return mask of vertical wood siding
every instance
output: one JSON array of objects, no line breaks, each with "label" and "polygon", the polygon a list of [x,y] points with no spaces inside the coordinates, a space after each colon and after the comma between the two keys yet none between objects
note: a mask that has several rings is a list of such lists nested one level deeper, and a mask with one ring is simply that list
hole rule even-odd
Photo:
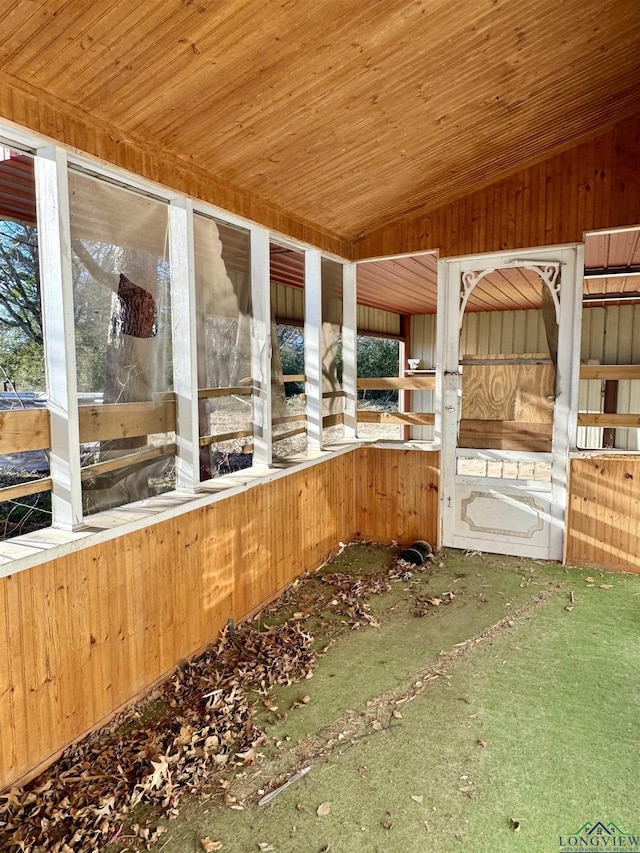
[{"label": "vertical wood siding", "polygon": [[304,571],[320,566],[339,543],[351,540],[357,527],[365,538],[406,542],[422,536],[436,542],[438,454],[370,448],[348,453],[201,509],[0,579],[0,790],[47,761],[64,747],[171,670],[174,665],[209,643],[230,617],[238,620],[254,611]]},{"label": "vertical wood siding", "polygon": [[358,451],[356,501],[356,535],[362,539],[372,539],[384,542],[396,541],[403,545],[407,545],[418,539],[426,539],[435,547],[438,539],[439,485],[439,452],[363,448]]},{"label": "vertical wood siding", "polygon": [[0,580],[0,789],[45,760],[215,637],[229,618],[239,619],[256,609],[304,571],[319,566],[340,541],[349,541],[353,533],[354,454],[349,453],[193,512]]},{"label": "vertical wood siding", "polygon": [[640,156],[640,115],[619,124],[610,131],[525,169],[447,205],[407,215],[390,224],[372,232],[354,243],[354,259],[438,249],[441,257],[473,254],[582,241],[584,231],[640,224],[640,170],[636,167]]},{"label": "vertical wood siding", "polygon": [[636,457],[601,456],[585,459],[572,459],[570,467],[570,485],[566,540],[566,563],[570,565],[592,565],[610,569],[640,573],[640,470],[640,459]]}]

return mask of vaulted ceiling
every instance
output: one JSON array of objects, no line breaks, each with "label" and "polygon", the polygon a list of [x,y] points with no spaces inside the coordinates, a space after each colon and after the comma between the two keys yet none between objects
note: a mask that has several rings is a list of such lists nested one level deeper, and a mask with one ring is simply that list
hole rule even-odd
[{"label": "vaulted ceiling", "polygon": [[0,85],[14,85],[92,119],[128,140],[160,150],[215,177],[226,186],[270,203],[284,213],[348,240],[418,207],[441,205],[589,136],[640,109],[640,20],[636,0],[458,0],[279,0],[24,0],[4,0],[0,12]]}]

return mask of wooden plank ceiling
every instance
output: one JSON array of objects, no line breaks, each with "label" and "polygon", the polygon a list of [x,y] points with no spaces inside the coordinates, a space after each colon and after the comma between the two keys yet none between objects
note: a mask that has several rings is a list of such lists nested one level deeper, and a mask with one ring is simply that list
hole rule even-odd
[{"label": "wooden plank ceiling", "polygon": [[205,172],[243,195],[264,200],[290,216],[348,240],[422,205],[436,207],[578,141],[640,110],[640,18],[635,0],[519,0],[460,0],[457,4],[438,0],[300,0],[277,3],[258,0],[5,0],[0,11],[0,83],[87,118],[87,126],[107,129],[151,152],[160,152]]},{"label": "wooden plank ceiling", "polygon": [[[640,229],[629,229],[611,233],[596,233],[585,236],[585,277],[584,286],[585,304],[598,305],[598,297],[602,297],[602,302],[613,304],[634,301],[640,302]],[[616,294],[621,296],[620,300],[615,299]]]}]

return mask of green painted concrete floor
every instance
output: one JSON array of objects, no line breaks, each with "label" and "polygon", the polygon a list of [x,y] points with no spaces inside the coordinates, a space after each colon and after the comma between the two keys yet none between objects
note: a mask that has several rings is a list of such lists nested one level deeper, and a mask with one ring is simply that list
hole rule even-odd
[{"label": "green painted concrete floor", "polygon": [[[270,711],[256,696],[256,708],[268,737],[260,762],[231,778],[229,790],[243,809],[224,807],[218,790],[205,802],[183,800],[179,815],[154,849],[175,853],[217,849],[229,853],[274,850],[283,853],[420,853],[434,851],[558,853],[561,842],[588,822],[613,822],[625,832],[640,832],[640,576],[571,569],[522,559],[450,552],[437,558],[433,566],[370,600],[371,614],[379,625],[349,630],[326,609],[306,619],[320,647],[328,646],[311,679],[273,691]],[[383,572],[395,554],[382,546],[352,545],[323,572]],[[296,610],[313,611],[311,586],[293,588],[272,620],[284,620]],[[256,801],[302,767],[312,770],[263,807]],[[425,596],[442,599],[440,605],[425,604]]]}]

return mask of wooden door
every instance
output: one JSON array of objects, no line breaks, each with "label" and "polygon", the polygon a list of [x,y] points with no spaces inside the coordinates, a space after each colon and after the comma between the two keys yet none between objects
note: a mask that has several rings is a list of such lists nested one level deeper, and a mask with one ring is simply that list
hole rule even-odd
[{"label": "wooden door", "polygon": [[[548,252],[519,254],[517,259],[504,255],[443,262],[443,283],[446,290],[440,305],[445,315],[443,323],[442,429],[443,543],[451,547],[548,559],[561,559],[563,550],[567,466],[577,387],[576,342],[579,338],[576,286],[577,250],[573,248]],[[545,316],[549,345],[546,352],[492,353],[460,353],[460,332],[464,312],[476,284],[499,270],[525,269],[530,278],[540,276],[541,287],[549,288],[552,298],[552,322]],[[496,292],[495,299],[508,305],[509,294]],[[560,341],[555,357],[554,342]]]}]

